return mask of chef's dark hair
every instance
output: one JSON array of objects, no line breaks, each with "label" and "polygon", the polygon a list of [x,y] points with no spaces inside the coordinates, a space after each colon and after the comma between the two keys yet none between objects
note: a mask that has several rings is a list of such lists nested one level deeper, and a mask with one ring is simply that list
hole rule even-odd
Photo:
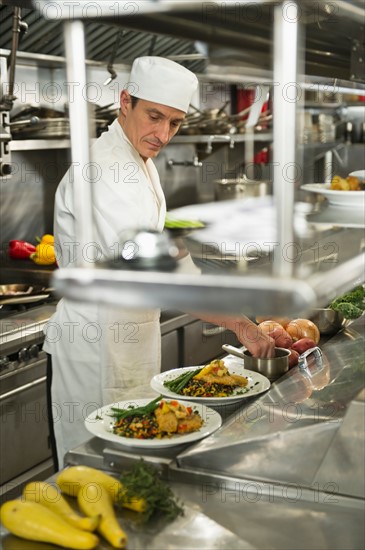
[{"label": "chef's dark hair", "polygon": [[138,97],[132,95],[130,96],[132,105],[132,109],[134,109],[139,99]]}]

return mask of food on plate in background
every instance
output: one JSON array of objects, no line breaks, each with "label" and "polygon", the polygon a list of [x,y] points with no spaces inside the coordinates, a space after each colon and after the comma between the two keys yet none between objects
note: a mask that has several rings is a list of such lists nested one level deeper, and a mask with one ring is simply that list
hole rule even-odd
[{"label": "food on plate in background", "polygon": [[336,175],[332,178],[330,187],[332,190],[343,191],[360,191],[365,189],[364,184],[358,177],[352,176],[350,175],[345,178]]},{"label": "food on plate in background", "polygon": [[25,241],[19,240],[10,240],[8,248],[8,254],[11,259],[28,259],[34,253],[36,249],[35,245]]},{"label": "food on plate in background", "polygon": [[201,221],[197,220],[191,220],[175,219],[169,215],[169,213],[166,214],[166,215],[164,227],[167,229],[198,229],[203,228],[206,226]]},{"label": "food on plate in background", "polygon": [[164,386],[174,393],[191,397],[227,397],[236,392],[237,388],[246,388],[248,384],[247,378],[236,374],[231,374],[225,365],[223,360],[214,360],[205,366],[182,374],[175,378],[164,381]]},{"label": "food on plate in background", "polygon": [[186,407],[177,401],[169,401],[163,400],[159,397],[144,406],[136,407],[132,406],[126,409],[111,408],[112,414],[116,419],[113,429],[113,433],[122,437],[137,439],[159,439],[173,435],[191,433],[199,430],[203,424],[203,420],[197,411],[190,407]]}]

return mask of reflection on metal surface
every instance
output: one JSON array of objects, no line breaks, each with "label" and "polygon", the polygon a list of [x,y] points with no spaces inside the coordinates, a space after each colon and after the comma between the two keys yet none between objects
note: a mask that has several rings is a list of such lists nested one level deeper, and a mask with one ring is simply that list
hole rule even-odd
[{"label": "reflection on metal surface", "polygon": [[[351,455],[358,450],[358,437],[352,438],[348,429],[349,417],[363,410],[363,405],[352,404],[353,399],[364,386],[365,358],[364,353],[364,318],[362,318],[322,346],[322,359],[319,363],[314,354],[309,355],[307,369],[294,368],[271,387],[268,393],[232,414],[220,430],[197,445],[180,454],[178,460],[179,466],[208,471],[219,471],[235,478],[245,478],[287,483],[298,483],[309,487],[313,485],[318,471],[322,468],[321,480],[332,481],[340,487],[342,494],[358,495],[362,484],[355,490],[356,480],[361,475],[358,471],[358,466],[361,462],[361,452],[354,460],[353,470],[346,469],[346,481],[342,476],[340,456],[333,445],[339,446],[338,441],[344,441],[342,433],[347,434],[345,452]],[[337,470],[333,467],[330,472],[325,466],[327,454],[338,466]],[[360,418],[352,423],[361,434],[363,429]]]}]

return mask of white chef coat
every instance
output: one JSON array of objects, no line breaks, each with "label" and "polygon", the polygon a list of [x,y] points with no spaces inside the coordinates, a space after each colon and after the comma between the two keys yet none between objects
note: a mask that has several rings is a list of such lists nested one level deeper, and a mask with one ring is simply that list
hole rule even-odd
[{"label": "white chef coat", "polygon": [[[43,349],[52,356],[53,371],[52,386],[52,408],[59,464],[62,468],[64,453],[92,437],[84,426],[85,417],[100,406],[119,401],[155,396],[149,385],[151,377],[160,372],[161,348],[159,310],[129,310],[117,307],[111,308],[97,304],[82,304],[63,299],[57,305],[57,310],[45,328],[46,337]],[[120,242],[122,232],[127,229],[146,228],[162,231],[166,213],[166,204],[157,171],[151,158],[145,163],[125,135],[119,123],[116,119],[106,132],[102,134],[91,148],[91,160],[97,167],[97,176],[92,188],[93,237],[104,258],[112,256],[116,243]],[[75,210],[73,202],[73,173],[71,168],[60,182],[56,193],[54,227],[56,248],[60,251],[57,258],[60,267],[72,267],[76,262],[76,257],[81,251],[70,243],[77,243],[75,232]]]}]

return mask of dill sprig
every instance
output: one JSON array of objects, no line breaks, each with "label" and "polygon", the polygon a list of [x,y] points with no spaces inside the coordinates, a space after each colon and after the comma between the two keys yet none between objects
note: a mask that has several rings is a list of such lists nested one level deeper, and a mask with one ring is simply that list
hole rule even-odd
[{"label": "dill sprig", "polygon": [[126,471],[121,474],[120,479],[123,486],[123,491],[119,496],[119,505],[136,498],[144,499],[147,502],[146,511],[142,513],[142,521],[146,523],[152,516],[159,515],[170,521],[183,514],[184,512],[182,507],[178,502],[170,487],[159,477],[158,470],[141,459],[140,461],[135,464],[130,471]]}]

